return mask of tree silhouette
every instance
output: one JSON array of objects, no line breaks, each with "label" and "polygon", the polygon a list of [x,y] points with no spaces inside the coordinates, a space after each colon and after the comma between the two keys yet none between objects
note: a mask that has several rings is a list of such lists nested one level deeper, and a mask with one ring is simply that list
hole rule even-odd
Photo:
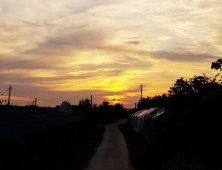
[{"label": "tree silhouette", "polygon": [[222,70],[221,65],[222,67],[222,59],[218,59],[216,62],[212,62],[211,69],[216,69],[216,70],[220,69],[220,72]]},{"label": "tree silhouette", "polygon": [[[207,77],[203,72],[203,76],[197,76],[187,79],[181,78],[176,80],[175,84],[170,89],[167,96],[166,95],[162,96],[162,101],[164,101],[163,97],[167,100],[164,107],[167,112],[158,117],[153,122],[149,124],[149,127],[139,134],[131,132],[131,125],[127,131],[126,125],[123,129],[123,133],[125,133],[125,138],[129,145],[129,152],[130,158],[135,168],[144,170],[149,168],[151,170],[194,169],[203,169],[207,170],[214,169],[222,169],[221,159],[217,156],[222,153],[222,130],[221,132],[222,126],[220,117],[221,115],[222,89],[222,84],[220,80],[215,80],[219,75],[218,73],[213,77]],[[151,106],[153,101],[160,98],[161,96],[156,96],[152,98],[150,97],[144,98],[140,101],[138,106]]]},{"label": "tree silhouette", "polygon": [[103,102],[103,106],[108,106],[109,104],[109,102],[105,100]]},{"label": "tree silhouette", "polygon": [[189,83],[186,79],[185,81],[184,78],[180,77],[182,78],[178,79],[177,80],[173,87],[170,87],[170,90],[167,92],[169,92],[169,96],[177,95],[180,96],[189,96],[191,90],[190,87]]},{"label": "tree silhouette", "polygon": [[6,100],[0,100],[0,105],[3,105],[3,102],[6,102]]},{"label": "tree silhouette", "polygon": [[86,98],[87,99],[81,99],[79,102],[79,106],[82,107],[89,107],[90,105],[90,101],[91,103],[90,99]]}]

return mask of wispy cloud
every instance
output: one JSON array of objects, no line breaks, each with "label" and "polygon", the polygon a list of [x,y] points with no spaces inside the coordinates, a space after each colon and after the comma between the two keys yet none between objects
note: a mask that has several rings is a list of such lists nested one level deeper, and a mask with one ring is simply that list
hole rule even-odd
[{"label": "wispy cloud", "polygon": [[[98,98],[102,99],[107,96],[125,96],[128,89],[133,89],[141,84],[147,85],[144,94],[153,95],[167,92],[168,88],[173,84],[175,79],[181,77],[189,77],[203,73],[214,74],[215,72],[210,69],[210,63],[221,56],[222,48],[221,36],[222,24],[222,4],[219,0],[197,1],[180,0],[176,1],[168,0],[145,1],[105,0],[79,1],[63,0],[44,0],[36,1],[20,0],[16,1],[8,0],[2,0],[0,4],[0,35],[1,39],[0,46],[0,81],[3,86],[0,89],[12,84],[21,87],[25,85],[33,90],[37,88],[51,95],[55,93],[65,96],[71,91],[79,94],[77,98],[89,92],[98,94]],[[132,98],[132,103],[136,102],[136,98]]]}]

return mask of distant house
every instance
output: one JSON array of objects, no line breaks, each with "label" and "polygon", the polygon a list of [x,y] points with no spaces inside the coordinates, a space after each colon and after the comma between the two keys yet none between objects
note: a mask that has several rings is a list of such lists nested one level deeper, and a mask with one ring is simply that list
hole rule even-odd
[{"label": "distant house", "polygon": [[66,101],[65,101],[61,104],[60,108],[60,112],[68,113],[72,113],[72,108],[71,104]]}]

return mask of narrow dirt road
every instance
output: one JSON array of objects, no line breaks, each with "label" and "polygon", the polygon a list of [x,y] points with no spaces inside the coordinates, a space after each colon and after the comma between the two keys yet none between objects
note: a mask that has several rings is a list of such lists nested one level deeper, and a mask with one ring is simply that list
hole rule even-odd
[{"label": "narrow dirt road", "polygon": [[128,153],[123,135],[121,133],[118,129],[118,124],[122,124],[125,123],[126,119],[122,119],[120,120],[110,124],[105,125],[105,132],[103,141],[97,149],[97,151],[91,160],[90,164],[87,168],[86,170],[133,170],[129,160]]}]

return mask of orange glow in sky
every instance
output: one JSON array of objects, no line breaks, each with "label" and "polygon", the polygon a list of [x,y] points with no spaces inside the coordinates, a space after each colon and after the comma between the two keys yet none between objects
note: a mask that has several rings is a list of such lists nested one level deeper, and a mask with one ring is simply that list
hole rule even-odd
[{"label": "orange glow in sky", "polygon": [[[26,97],[12,91],[13,103],[19,105],[27,104],[23,99],[28,96],[33,100],[35,98],[39,99],[37,104],[41,106],[53,106],[60,105],[63,101],[70,100],[72,104],[77,104],[80,99],[93,96],[93,102],[100,104],[105,100],[120,99],[126,108],[133,107],[140,99],[140,85],[143,84],[143,97],[149,96],[160,95],[167,92],[177,79],[181,77],[188,78],[204,73],[210,77],[218,72],[210,69],[211,63],[221,57],[222,51],[221,35],[222,31],[222,2],[218,0],[197,0],[193,1],[181,0],[158,0],[152,1],[136,0],[89,0],[78,1],[62,0],[48,0],[40,1],[18,0],[12,3],[7,0],[1,0],[0,7],[0,35],[1,39],[0,46],[0,95],[11,86],[27,95]],[[7,98],[7,93],[0,98]],[[118,103],[118,100],[111,103]]]}]

